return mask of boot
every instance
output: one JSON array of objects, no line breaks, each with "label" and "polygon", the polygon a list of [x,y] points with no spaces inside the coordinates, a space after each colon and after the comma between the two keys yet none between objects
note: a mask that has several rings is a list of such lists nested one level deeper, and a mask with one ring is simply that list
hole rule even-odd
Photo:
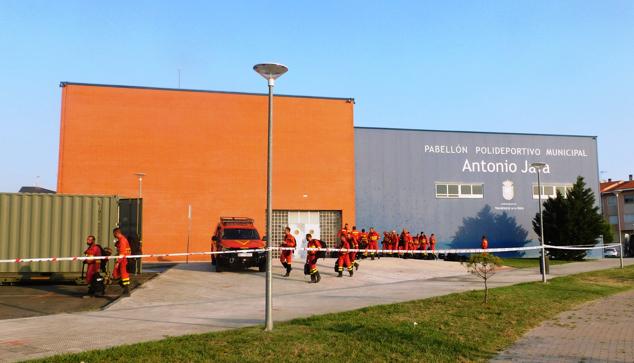
[{"label": "boot", "polygon": [[342,277],[343,275],[343,271],[341,270],[338,271],[338,276],[336,277]]},{"label": "boot", "polygon": [[355,270],[358,270],[359,266],[359,264],[356,260],[354,263]]},{"label": "boot", "polygon": [[123,287],[123,291],[122,296],[129,297],[130,295],[129,287],[130,286],[126,285]]},{"label": "boot", "polygon": [[350,277],[352,277],[354,272],[355,271],[351,268],[350,267],[349,272]]},{"label": "boot", "polygon": [[374,258],[374,254],[371,255],[371,260],[373,261],[375,257]]},{"label": "boot", "polygon": [[291,273],[292,268],[290,264],[286,264],[286,275],[285,273],[284,277],[289,277],[290,275],[290,271]]},{"label": "boot", "polygon": [[285,262],[283,262],[282,265],[286,270],[287,271],[285,275],[282,276],[284,277],[288,277],[288,264]]},{"label": "boot", "polygon": [[320,273],[317,271],[315,274],[316,279],[315,283],[319,283],[321,279]]},{"label": "boot", "polygon": [[312,273],[311,275],[310,273],[311,283],[316,283],[317,281],[316,277],[316,273]]}]

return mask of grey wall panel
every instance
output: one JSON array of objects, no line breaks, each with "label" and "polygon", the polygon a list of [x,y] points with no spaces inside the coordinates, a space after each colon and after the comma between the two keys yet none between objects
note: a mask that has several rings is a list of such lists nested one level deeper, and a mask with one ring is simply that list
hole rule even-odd
[{"label": "grey wall panel", "polygon": [[[532,197],[532,186],[537,183],[537,174],[524,166],[537,161],[546,162],[549,167],[548,173],[542,173],[542,183],[572,184],[580,174],[597,195],[599,183],[595,137],[508,134],[355,128],[356,198],[356,220],[359,227],[373,226],[381,231],[406,228],[415,233],[423,231],[437,234],[440,246],[478,246],[481,234],[489,235],[491,247],[514,246],[537,242],[537,236],[532,232],[531,221],[538,209],[538,201]],[[484,199],[436,199],[435,182],[480,183],[484,184]],[[503,197],[503,184],[506,180],[513,183],[514,195],[510,201]],[[479,170],[472,163],[481,165],[485,162],[485,171]]]}]

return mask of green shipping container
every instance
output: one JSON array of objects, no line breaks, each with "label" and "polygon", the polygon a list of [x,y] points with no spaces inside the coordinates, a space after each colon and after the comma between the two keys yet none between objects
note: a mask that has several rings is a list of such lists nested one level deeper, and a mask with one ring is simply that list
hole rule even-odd
[{"label": "green shipping container", "polygon": [[[105,247],[112,247],[112,229],[118,225],[118,197],[114,196],[39,194],[23,193],[0,193],[0,259],[82,256],[87,246],[85,242],[88,235],[94,235],[98,243]],[[34,275],[78,275],[82,270],[82,261],[64,261],[61,262],[11,263],[0,263],[0,274],[5,275],[15,275],[25,278]]]}]

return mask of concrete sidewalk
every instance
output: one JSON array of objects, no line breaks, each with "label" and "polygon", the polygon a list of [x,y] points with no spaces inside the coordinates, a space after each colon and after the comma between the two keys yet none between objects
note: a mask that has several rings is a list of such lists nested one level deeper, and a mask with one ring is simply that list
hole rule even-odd
[{"label": "concrete sidewalk", "polygon": [[[209,271],[209,264],[183,264],[175,267],[134,291],[131,297],[120,300],[103,311],[57,315],[0,321],[0,361],[13,361],[159,339],[172,336],[221,330],[262,324],[264,315],[264,274],[253,271],[216,273]],[[460,264],[454,262],[410,260],[385,258],[374,261],[364,260],[354,277],[335,278],[334,259],[326,259],[319,265],[323,278],[319,284],[310,284],[299,269],[294,270],[290,278],[281,278],[282,268],[276,267],[274,271],[274,319],[280,321],[326,313],[344,311],[372,305],[392,303],[425,298],[463,291],[482,288],[482,282],[468,274]],[[540,280],[537,269],[509,269],[498,273],[489,284],[493,287]],[[551,277],[619,266],[617,260],[602,260],[590,262],[574,263],[551,267]]]},{"label": "concrete sidewalk", "polygon": [[627,362],[634,362],[634,291],[629,291],[587,303],[572,310],[559,314],[555,319],[543,323],[538,327],[530,331],[511,347],[496,357],[493,362]]}]

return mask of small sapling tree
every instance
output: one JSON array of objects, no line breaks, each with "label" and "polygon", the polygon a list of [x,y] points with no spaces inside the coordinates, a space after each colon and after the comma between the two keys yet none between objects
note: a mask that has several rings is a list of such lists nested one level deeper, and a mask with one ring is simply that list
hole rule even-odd
[{"label": "small sapling tree", "polygon": [[484,304],[488,303],[488,280],[497,272],[497,268],[501,266],[502,262],[500,258],[491,254],[484,253],[482,254],[474,254],[464,263],[470,273],[479,277],[484,280]]}]

